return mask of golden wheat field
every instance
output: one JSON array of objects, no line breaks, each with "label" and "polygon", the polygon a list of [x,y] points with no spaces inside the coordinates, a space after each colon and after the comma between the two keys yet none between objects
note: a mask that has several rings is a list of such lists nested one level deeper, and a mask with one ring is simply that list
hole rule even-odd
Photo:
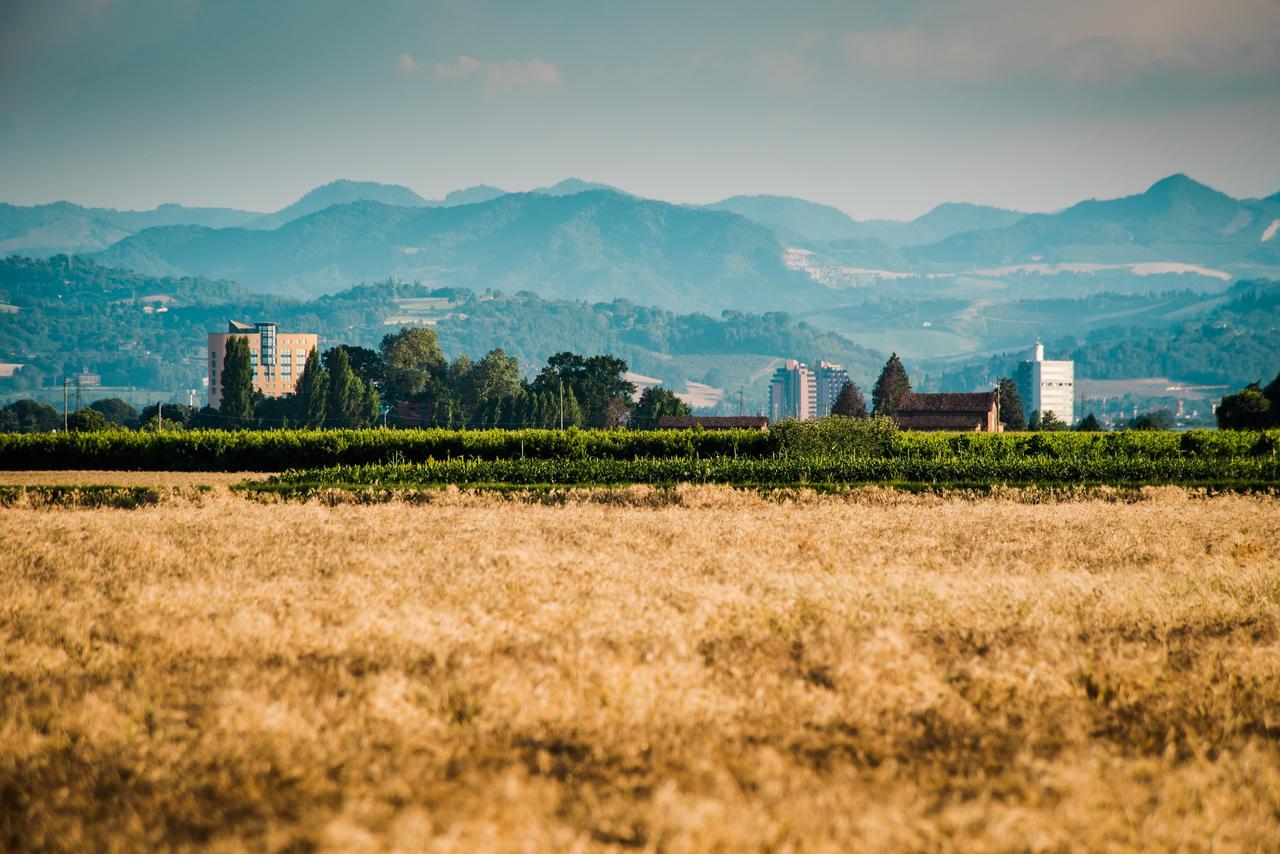
[{"label": "golden wheat field", "polygon": [[338,506],[250,502],[227,493],[134,510],[0,509],[0,848],[106,849],[579,850],[637,847],[650,850],[1274,850],[1280,843],[1280,500],[1258,497],[1198,498],[1174,489],[1148,491],[1140,500],[1027,501],[909,496],[885,492],[787,501],[703,487],[661,496],[641,489],[555,505],[443,492],[436,502]]}]

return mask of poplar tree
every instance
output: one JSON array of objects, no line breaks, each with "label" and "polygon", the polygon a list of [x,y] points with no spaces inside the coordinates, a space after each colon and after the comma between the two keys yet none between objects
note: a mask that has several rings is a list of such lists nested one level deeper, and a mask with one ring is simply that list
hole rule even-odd
[{"label": "poplar tree", "polygon": [[227,341],[220,381],[222,392],[219,409],[224,426],[243,428],[248,426],[253,417],[253,376],[248,339],[243,336],[230,336]]},{"label": "poplar tree", "polygon": [[564,415],[563,424],[566,429],[570,427],[582,427],[584,418],[583,413],[572,388],[566,388],[564,391]]},{"label": "poplar tree", "polygon": [[358,427],[365,420],[363,411],[365,391],[362,383],[351,368],[350,361],[345,349],[335,348],[326,354],[328,370],[328,390],[325,417],[333,427]]},{"label": "poplar tree", "polygon": [[371,381],[364,385],[361,403],[361,412],[363,423],[369,426],[377,426],[381,424],[382,415],[381,411],[382,405],[380,393]]},{"label": "poplar tree", "polygon": [[296,392],[299,417],[306,426],[318,427],[323,425],[327,413],[329,376],[322,366],[316,349],[312,349],[308,355],[303,372],[297,384]]},{"label": "poplar tree", "polygon": [[1017,389],[1016,383],[1012,378],[1003,377],[998,380],[997,390],[998,394],[998,405],[1000,418],[1006,429],[1013,431],[1021,431],[1027,429],[1027,425],[1022,401]]}]

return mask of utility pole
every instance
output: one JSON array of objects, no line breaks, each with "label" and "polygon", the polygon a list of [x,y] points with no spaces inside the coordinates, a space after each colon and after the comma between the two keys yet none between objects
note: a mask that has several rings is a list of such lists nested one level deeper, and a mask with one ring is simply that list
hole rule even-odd
[{"label": "utility pole", "polygon": [[65,375],[63,384],[64,394],[64,432],[69,431],[68,402],[69,380]]},{"label": "utility pole", "polygon": [[742,417],[745,413],[745,394],[744,387],[740,386],[738,393],[738,415]]},{"label": "utility pole", "polygon": [[163,431],[163,402],[159,402],[157,406],[158,431]]},{"label": "utility pole", "polygon": [[559,429],[563,431],[564,427],[564,397],[563,380],[559,379]]},{"label": "utility pole", "polygon": [[82,378],[81,374],[77,374],[75,380],[75,411],[79,412],[82,407]]}]

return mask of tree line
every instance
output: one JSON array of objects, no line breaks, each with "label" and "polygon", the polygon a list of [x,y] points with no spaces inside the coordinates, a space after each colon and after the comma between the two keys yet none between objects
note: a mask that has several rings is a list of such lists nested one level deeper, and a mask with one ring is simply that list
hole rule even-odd
[{"label": "tree line", "polygon": [[223,393],[218,414],[230,424],[258,422],[268,426],[287,424],[300,427],[422,426],[453,428],[541,428],[655,426],[660,415],[690,413],[689,407],[664,388],[648,389],[634,402],[635,385],[626,379],[627,362],[612,355],[584,356],[567,351],[553,355],[531,381],[522,379],[518,360],[498,347],[475,360],[465,354],[450,362],[441,350],[435,330],[413,326],[385,336],[378,349],[340,345],[322,354],[310,353],[293,394],[268,399],[253,390],[253,372],[246,338],[230,339],[221,374]]},{"label": "tree line", "polygon": [[[107,429],[114,426],[146,429],[194,427],[227,429],[399,427],[490,428],[656,428],[662,415],[691,415],[691,408],[672,392],[660,387],[646,388],[636,400],[636,386],[626,379],[628,363],[612,355],[584,356],[566,351],[551,356],[532,381],[523,379],[517,359],[497,347],[475,361],[465,354],[449,362],[433,329],[414,327],[386,335],[377,349],[347,345],[309,352],[293,393],[271,398],[254,388],[255,371],[248,337],[230,336],[218,377],[222,393],[219,406],[199,409],[173,404],[152,406],[139,413],[118,398],[99,401],[71,415],[66,426],[73,430]],[[0,431],[29,432],[62,429],[64,417],[50,406],[24,400],[0,410]]]},{"label": "tree line", "polygon": [[1280,427],[1280,373],[1267,386],[1262,387],[1259,382],[1250,383],[1238,392],[1224,396],[1215,413],[1218,426],[1223,429],[1253,430]]}]

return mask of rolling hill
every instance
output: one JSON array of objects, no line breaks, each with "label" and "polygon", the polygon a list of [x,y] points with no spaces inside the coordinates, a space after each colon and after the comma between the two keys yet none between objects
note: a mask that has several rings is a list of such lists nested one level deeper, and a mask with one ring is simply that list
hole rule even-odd
[{"label": "rolling hill", "polygon": [[247,224],[247,227],[268,230],[332,206],[362,201],[373,201],[392,206],[421,207],[432,204],[408,188],[400,185],[392,185],[363,181],[338,180],[312,190],[292,204],[274,213],[268,214]]},{"label": "rolling hill", "polygon": [[330,207],[268,231],[241,228],[211,229],[188,226],[151,229],[125,239],[97,256],[101,263],[159,275],[203,275],[236,280],[256,289],[306,298],[332,292],[352,283],[394,276],[444,286],[535,291],[546,297],[600,300],[624,298],[679,310],[774,309],[821,290],[809,277],[786,267],[782,243],[770,229],[734,214],[672,205],[609,191],[589,191],[569,195],[509,194],[483,203],[451,207],[397,207],[366,201]]},{"label": "rolling hill", "polygon": [[159,389],[198,388],[207,371],[204,348],[207,332],[225,329],[227,320],[275,320],[284,329],[318,332],[325,347],[340,343],[376,347],[384,335],[408,324],[435,328],[447,356],[478,355],[499,346],[518,358],[525,374],[533,373],[553,353],[568,349],[584,354],[613,353],[626,359],[634,370],[680,391],[692,383],[732,392],[744,388],[753,407],[762,403],[770,372],[786,357],[842,361],[858,381],[869,382],[884,358],[844,338],[776,313],[679,314],[622,300],[594,303],[572,300],[549,300],[530,293],[503,294],[389,281],[357,286],[307,302],[255,293],[238,284],[219,280],[157,277],[57,257],[39,260],[11,258],[0,261],[0,299],[16,311],[0,314],[0,361],[30,365],[20,382],[5,380],[10,397],[37,385],[50,386],[63,374],[86,367],[102,375],[104,384]]},{"label": "rolling hill", "polygon": [[15,254],[42,256],[69,252],[93,252],[102,250],[126,236],[148,228],[184,224],[215,228],[242,226],[261,216],[257,213],[226,208],[197,208],[168,203],[144,212],[87,207],[63,201],[45,205],[21,206],[0,203],[0,256]]}]

